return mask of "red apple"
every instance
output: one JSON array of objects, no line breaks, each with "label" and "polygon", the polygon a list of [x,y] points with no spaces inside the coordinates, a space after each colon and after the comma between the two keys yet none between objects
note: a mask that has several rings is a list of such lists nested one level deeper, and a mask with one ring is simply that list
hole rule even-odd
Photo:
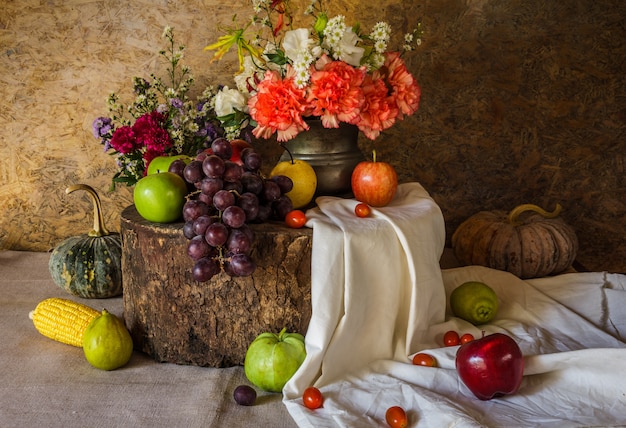
[{"label": "red apple", "polygon": [[498,332],[461,345],[456,354],[456,368],[462,381],[479,400],[488,400],[496,397],[515,393],[518,389],[522,380],[524,364],[522,353],[518,345],[510,336]]},{"label": "red apple", "polygon": [[365,161],[361,162],[354,168],[351,179],[352,190],[355,197],[358,201],[362,202],[374,207],[381,207],[387,205],[394,198],[398,184],[398,180],[396,171],[390,163],[376,161],[376,152],[373,150],[373,161]]},{"label": "red apple", "polygon": [[240,165],[244,165],[241,159],[241,153],[243,149],[248,148],[252,146],[244,140],[240,139],[235,139],[230,141],[231,145],[233,149],[233,153],[230,160]]}]

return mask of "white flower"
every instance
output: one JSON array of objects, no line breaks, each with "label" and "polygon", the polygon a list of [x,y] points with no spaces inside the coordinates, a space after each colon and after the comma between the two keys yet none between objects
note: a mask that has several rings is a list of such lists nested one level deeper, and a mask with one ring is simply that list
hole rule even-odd
[{"label": "white flower", "polygon": [[364,53],[364,48],[356,46],[361,39],[350,29],[346,30],[343,35],[343,36],[335,48],[334,47],[335,53],[334,57],[356,67],[359,66]]},{"label": "white flower", "polygon": [[249,86],[249,82],[252,82],[254,79],[254,75],[259,71],[254,62],[251,56],[245,56],[243,64],[244,68],[242,72],[235,75],[234,80],[239,91],[244,94],[248,94],[250,90]]},{"label": "white flower", "polygon": [[235,109],[241,111],[247,111],[247,101],[244,95],[236,89],[230,89],[226,85],[222,90],[217,93],[215,97],[215,112],[218,117],[225,116],[234,113]]},{"label": "white flower", "polygon": [[290,59],[293,63],[297,59],[307,54],[314,42],[309,36],[309,30],[305,28],[299,28],[299,29],[287,31],[285,34],[282,46],[286,57]]}]

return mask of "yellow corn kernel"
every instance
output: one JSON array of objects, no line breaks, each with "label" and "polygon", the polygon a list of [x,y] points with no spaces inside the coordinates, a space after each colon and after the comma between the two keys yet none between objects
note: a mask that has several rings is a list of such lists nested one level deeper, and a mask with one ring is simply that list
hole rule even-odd
[{"label": "yellow corn kernel", "polygon": [[77,302],[71,300],[59,298],[49,298],[40,302],[35,309],[29,315],[33,322],[36,329],[43,335],[57,341],[74,346],[82,347],[82,340],[84,332],[87,327],[94,318],[101,313],[92,308]]}]

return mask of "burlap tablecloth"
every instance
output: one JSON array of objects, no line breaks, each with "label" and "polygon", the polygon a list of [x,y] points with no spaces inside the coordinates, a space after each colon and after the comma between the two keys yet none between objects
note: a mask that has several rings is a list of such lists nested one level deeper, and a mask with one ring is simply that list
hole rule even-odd
[{"label": "burlap tablecloth", "polygon": [[240,384],[248,383],[241,367],[221,369],[158,363],[141,353],[135,352],[127,366],[111,372],[101,371],[90,366],[84,357],[82,349],[52,341],[36,332],[28,315],[38,302],[49,297],[63,297],[82,302],[97,309],[104,308],[121,317],[123,308],[121,298],[86,300],[70,296],[52,282],[48,270],[49,253],[0,251],[0,369],[2,376],[0,387],[0,427],[170,427],[296,427],[281,400],[283,395],[259,392],[256,406],[246,407],[237,405],[232,398],[233,389]]}]

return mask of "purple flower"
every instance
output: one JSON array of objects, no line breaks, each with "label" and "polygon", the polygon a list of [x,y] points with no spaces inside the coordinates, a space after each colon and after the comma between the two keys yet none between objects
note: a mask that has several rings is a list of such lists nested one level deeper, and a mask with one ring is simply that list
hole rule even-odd
[{"label": "purple flower", "polygon": [[178,98],[172,98],[169,100],[171,105],[175,108],[180,109],[183,107],[183,101]]},{"label": "purple flower", "polygon": [[112,119],[107,117],[99,117],[94,120],[92,125],[92,129],[93,135],[97,138],[101,138],[110,136],[111,131],[113,130]]},{"label": "purple flower", "polygon": [[214,124],[210,122],[204,123],[199,123],[199,128],[195,135],[208,138],[206,140],[212,141],[221,135],[218,128]]}]

